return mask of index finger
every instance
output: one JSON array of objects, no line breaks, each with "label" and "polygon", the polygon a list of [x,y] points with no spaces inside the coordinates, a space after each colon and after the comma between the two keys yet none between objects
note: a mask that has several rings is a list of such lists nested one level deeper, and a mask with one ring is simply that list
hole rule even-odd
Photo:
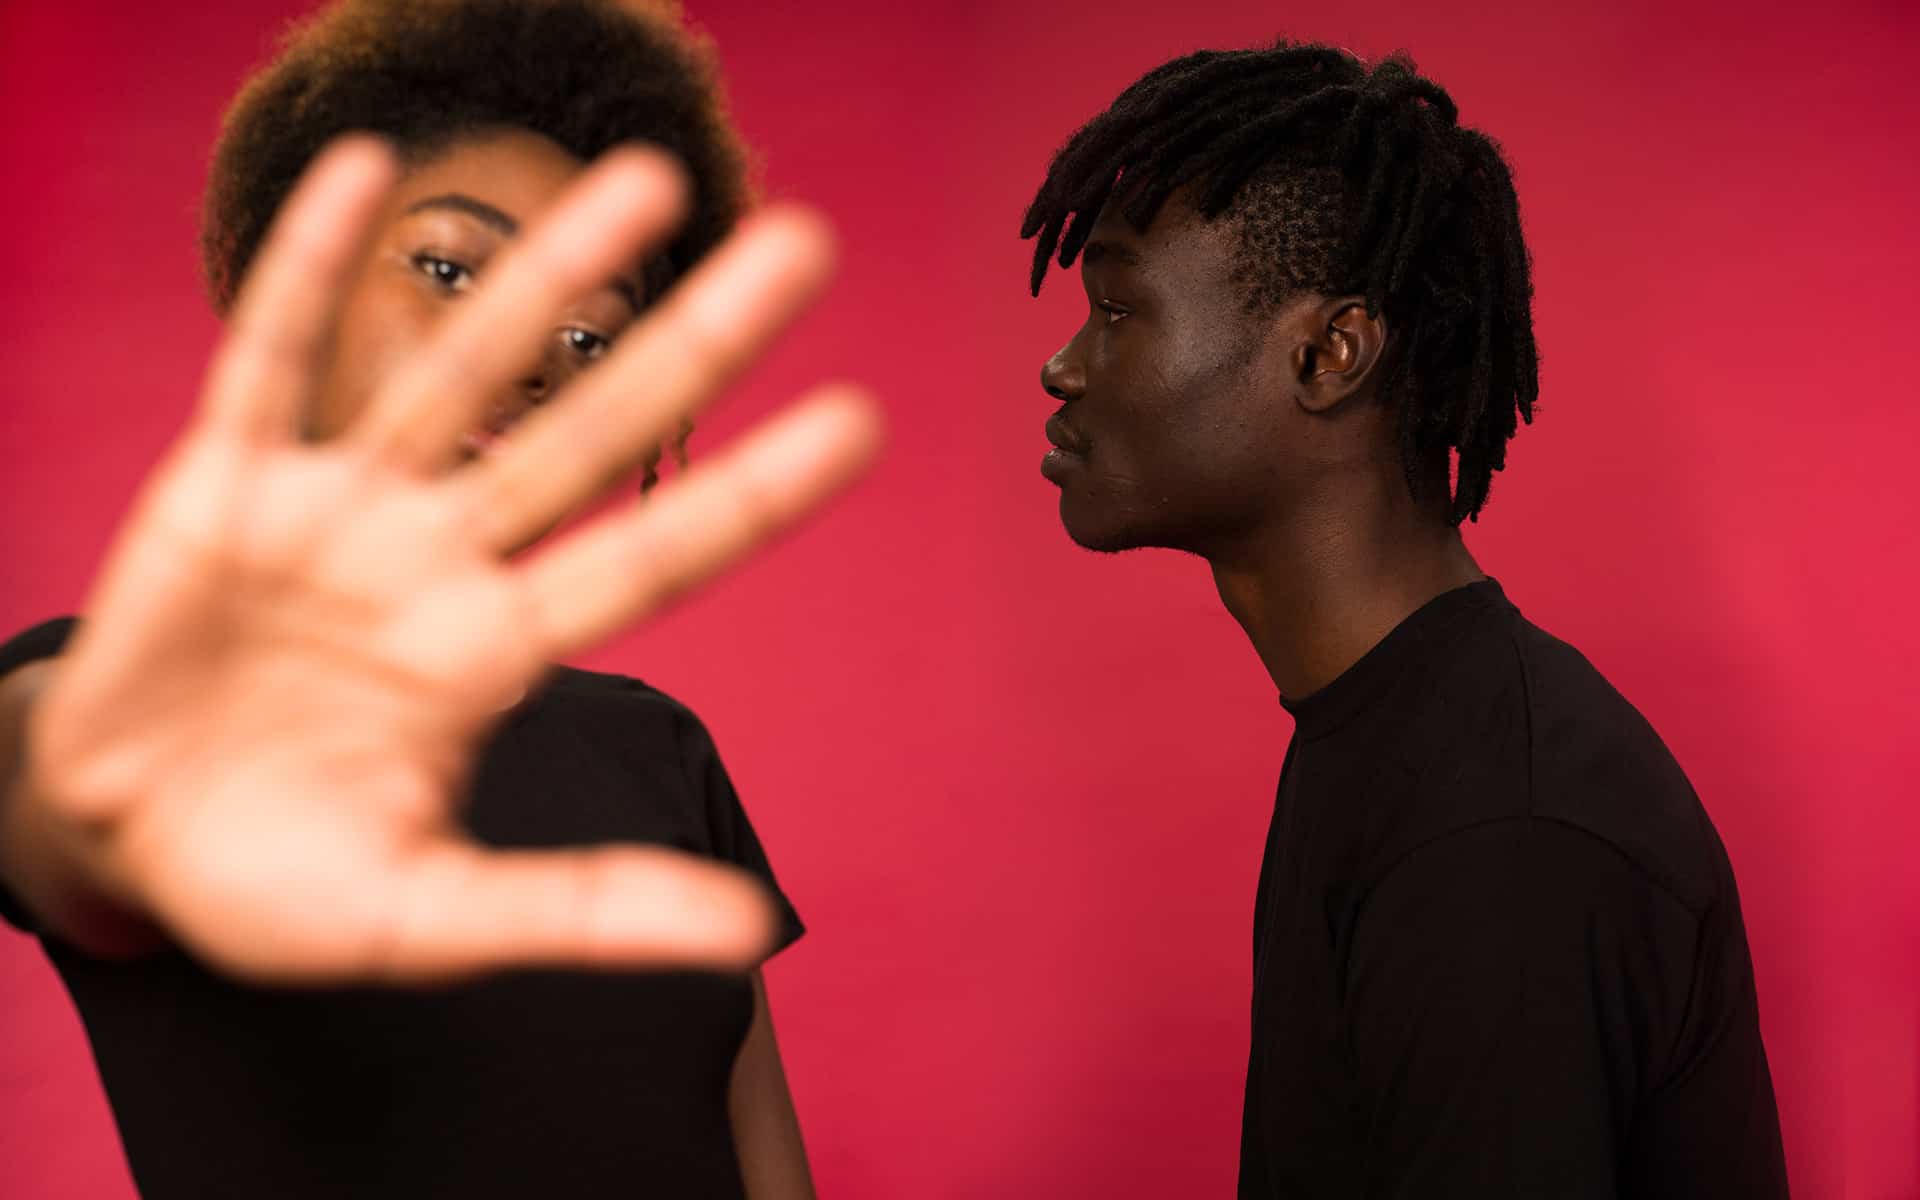
[{"label": "index finger", "polygon": [[378,139],[358,134],[336,141],[318,155],[287,198],[256,255],[229,314],[226,333],[212,363],[200,406],[200,420],[208,427],[245,438],[292,437],[300,407],[313,388],[335,312],[375,214],[398,171],[392,152]]}]

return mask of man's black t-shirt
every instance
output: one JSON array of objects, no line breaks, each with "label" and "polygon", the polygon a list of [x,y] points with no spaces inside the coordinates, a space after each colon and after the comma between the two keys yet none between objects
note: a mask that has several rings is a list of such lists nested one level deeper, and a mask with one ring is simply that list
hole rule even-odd
[{"label": "man's black t-shirt", "polygon": [[1240,1196],[1251,1198],[1774,1198],[1788,1194],[1777,1115],[1758,1023],[1751,962],[1728,857],[1689,783],[1652,728],[1575,650],[1530,625],[1490,580],[1446,593],[1418,611],[1333,683],[1299,702],[1257,893],[1252,1046],[1244,1112]]},{"label": "man's black t-shirt", "polygon": [[[733,1199],[743,1192],[726,1106],[731,1068],[752,1016],[751,988],[745,978],[707,974],[526,972],[435,990],[266,990],[227,982],[178,952],[120,963],[89,958],[51,937],[42,940],[82,1017],[136,1184],[147,1200],[231,1197],[599,1197],[622,1194]],[[489,743],[474,781],[466,822],[479,841],[504,847],[557,847],[624,841],[664,844],[739,864],[774,888],[772,872],[704,729],[691,711],[630,679],[562,669],[511,715]],[[0,648],[0,674],[59,650],[72,625],[64,620],[36,628]],[[775,887],[784,916],[783,947],[801,934],[800,921]]]}]

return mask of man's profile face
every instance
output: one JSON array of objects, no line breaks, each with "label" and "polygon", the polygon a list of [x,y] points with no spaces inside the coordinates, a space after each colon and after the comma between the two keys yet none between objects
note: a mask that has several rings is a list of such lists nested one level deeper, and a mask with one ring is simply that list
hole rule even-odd
[{"label": "man's profile face", "polygon": [[1159,545],[1203,553],[1223,540],[1245,534],[1265,518],[1275,493],[1287,397],[1275,384],[1285,384],[1285,351],[1271,323],[1247,308],[1245,287],[1232,276],[1241,245],[1232,221],[1204,221],[1176,194],[1141,234],[1111,204],[1101,215],[1081,256],[1081,275],[1088,303],[1087,321],[1043,367],[1042,386],[1062,405],[1046,426],[1052,449],[1041,470],[1061,490],[1060,513],[1069,535],[1082,546],[1104,552]]}]

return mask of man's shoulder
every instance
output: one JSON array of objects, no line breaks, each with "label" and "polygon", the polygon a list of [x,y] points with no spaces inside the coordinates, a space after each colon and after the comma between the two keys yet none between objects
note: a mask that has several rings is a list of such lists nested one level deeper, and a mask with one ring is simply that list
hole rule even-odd
[{"label": "man's shoulder", "polygon": [[1536,841],[1615,856],[1698,916],[1722,894],[1729,873],[1723,847],[1685,772],[1651,724],[1580,650],[1529,621],[1513,606],[1496,596],[1459,623],[1409,683],[1396,745],[1383,755],[1372,864],[1383,872],[1422,849],[1495,822],[1550,823],[1574,837]]},{"label": "man's shoulder", "polygon": [[1647,913],[1678,908],[1698,921],[1725,895],[1731,880],[1724,849],[1686,775],[1652,726],[1582,653],[1528,621],[1512,605],[1495,601],[1458,624],[1408,681],[1393,724],[1367,731],[1379,760],[1364,769],[1363,803],[1351,806],[1361,840],[1352,877],[1357,897],[1383,886],[1470,890],[1481,876],[1511,877],[1523,859],[1540,889],[1579,892],[1596,905],[1645,904]]},{"label": "man's shoulder", "polygon": [[1535,819],[1556,821],[1604,842],[1693,912],[1702,913],[1721,894],[1726,854],[1696,791],[1669,747],[1642,713],[1578,649],[1515,613],[1510,628],[1515,663],[1524,687],[1530,813]]}]

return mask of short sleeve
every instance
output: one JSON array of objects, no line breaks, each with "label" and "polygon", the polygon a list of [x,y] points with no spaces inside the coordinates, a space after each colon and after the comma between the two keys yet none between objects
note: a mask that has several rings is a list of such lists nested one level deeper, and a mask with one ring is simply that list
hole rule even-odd
[{"label": "short sleeve", "polygon": [[1730,866],[1725,873],[1719,899],[1704,921],[1685,1021],[1663,1076],[1643,1105],[1629,1150],[1625,1194],[1652,1200],[1788,1200],[1789,1183],[1776,1100],[1761,1031],[1752,961]]},{"label": "short sleeve", "polygon": [[[56,656],[62,651],[76,624],[71,617],[51,620],[28,629],[0,645],[0,677],[36,661]],[[0,917],[16,928],[29,933],[37,932],[35,924],[23,906],[4,886],[0,884]]]},{"label": "short sleeve", "polygon": [[56,656],[63,650],[77,624],[76,618],[62,617],[43,622],[24,631],[0,645],[0,675],[4,675],[35,661]]},{"label": "short sleeve", "polygon": [[794,906],[779,885],[763,847],[737,795],[707,729],[691,712],[685,712],[678,731],[684,767],[690,789],[703,802],[714,857],[742,868],[760,880],[771,893],[779,927],[769,958],[790,946],[804,934],[806,928]]},{"label": "short sleeve", "polygon": [[1350,1048],[1375,1155],[1369,1197],[1449,1196],[1607,1198],[1619,1196],[1639,1098],[1657,1084],[1658,1066],[1675,1042],[1688,1001],[1700,923],[1683,905],[1653,884],[1607,843],[1555,820],[1498,819],[1450,835],[1411,853],[1375,886],[1356,921],[1347,969]]}]

